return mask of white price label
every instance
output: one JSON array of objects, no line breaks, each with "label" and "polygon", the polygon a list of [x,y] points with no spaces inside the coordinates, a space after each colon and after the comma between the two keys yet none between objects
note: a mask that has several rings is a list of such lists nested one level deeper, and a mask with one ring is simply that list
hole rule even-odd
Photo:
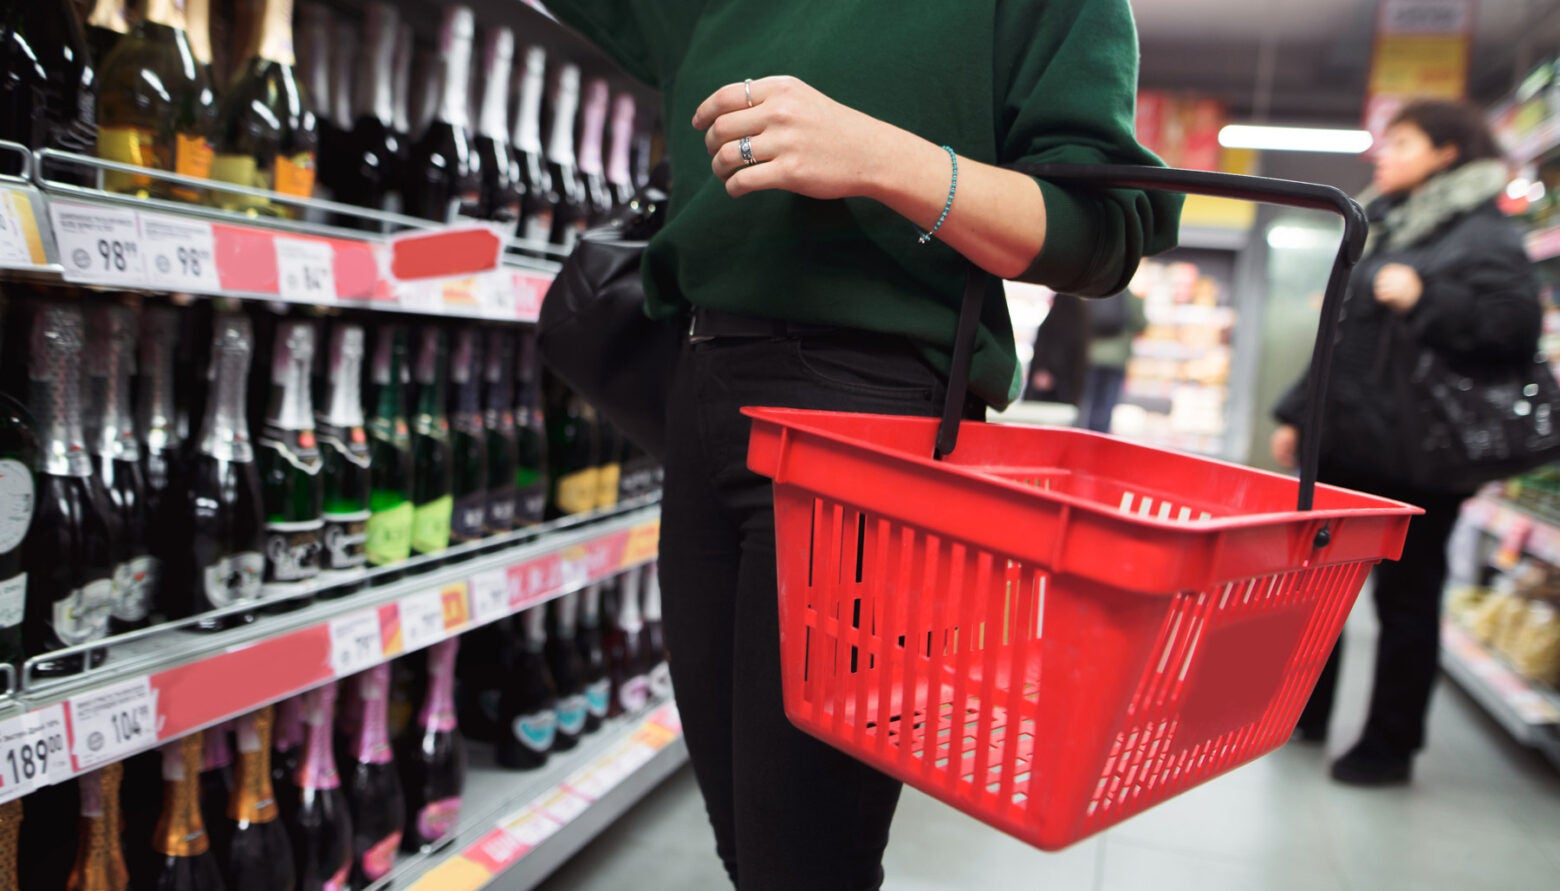
[{"label": "white price label", "polygon": [[590,801],[567,790],[562,790],[543,804],[542,809],[549,817],[561,825],[567,825],[584,813],[589,807]]},{"label": "white price label", "polygon": [[509,613],[509,587],[508,574],[504,569],[481,572],[471,578],[470,582],[472,619],[474,624],[485,624],[503,617]]},{"label": "white price label", "polygon": [[444,613],[441,592],[436,590],[406,596],[399,601],[399,608],[403,642],[405,651],[409,652],[425,648],[445,639]]},{"label": "white price label", "polygon": [[44,786],[62,782],[71,776],[70,761],[62,706],[56,705],[38,712],[21,715],[0,724],[0,802],[12,800]]},{"label": "white price label", "polygon": [[534,322],[539,318],[540,308],[544,297],[551,284],[552,277],[539,273],[515,272],[511,280],[512,293],[510,298],[513,304],[515,320],[526,322]]},{"label": "white price label", "polygon": [[216,292],[222,290],[216,264],[215,241],[212,225],[208,222],[144,213],[140,217],[142,242],[147,254],[147,279],[152,286],[177,291]]},{"label": "white price label", "polygon": [[560,824],[533,808],[527,808],[524,812],[504,821],[501,826],[518,841],[530,848],[537,847],[560,830]]},{"label": "white price label", "polygon": [[582,589],[590,583],[591,577],[588,555],[576,556],[566,555],[560,561],[560,573],[563,591],[568,591]]},{"label": "white price label", "polygon": [[278,272],[278,294],[284,300],[319,303],[332,303],[338,298],[334,278],[334,250],[330,244],[322,241],[290,238],[278,236],[274,238]]},{"label": "white price label", "polygon": [[331,667],[337,677],[345,677],[359,673],[383,661],[384,657],[380,626],[377,611],[369,610],[332,620],[330,624],[331,648]]},{"label": "white price label", "polygon": [[77,771],[85,771],[116,760],[152,745],[158,741],[156,701],[148,677],[141,677],[72,698],[69,702],[72,733],[72,749]]},{"label": "white price label", "polygon": [[26,196],[10,189],[0,188],[0,266],[32,266],[34,261],[29,239],[29,233],[22,221],[16,202],[24,202],[28,200]]},{"label": "white price label", "polygon": [[134,286],[145,285],[144,258],[136,212],[126,209],[81,205],[64,202],[53,202],[48,206],[65,278],[71,282]]}]

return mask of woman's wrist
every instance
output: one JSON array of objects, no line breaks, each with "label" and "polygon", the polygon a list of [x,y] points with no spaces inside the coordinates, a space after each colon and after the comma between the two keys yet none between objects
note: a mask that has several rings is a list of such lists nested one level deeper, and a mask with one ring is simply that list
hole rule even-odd
[{"label": "woman's wrist", "polygon": [[880,162],[868,165],[863,185],[863,196],[876,200],[899,213],[924,232],[935,225],[946,204],[952,181],[952,166],[946,150],[932,142],[900,128],[885,124],[886,131],[879,143],[881,149]]}]

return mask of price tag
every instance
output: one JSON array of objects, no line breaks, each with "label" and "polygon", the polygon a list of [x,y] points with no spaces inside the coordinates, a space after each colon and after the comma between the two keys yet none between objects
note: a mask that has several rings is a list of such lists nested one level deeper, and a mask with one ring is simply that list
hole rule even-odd
[{"label": "price tag", "polygon": [[542,301],[552,281],[552,277],[537,273],[515,272],[512,277],[512,299],[514,312],[513,319],[524,322],[535,322],[539,317]]},{"label": "price tag", "polygon": [[561,790],[542,805],[543,812],[549,817],[561,825],[567,825],[584,813],[589,807],[590,801],[565,789]]},{"label": "price tag", "polygon": [[503,617],[509,613],[509,593],[508,574],[504,569],[481,572],[472,577],[470,584],[472,621],[476,624],[485,624]]},{"label": "price tag", "polygon": [[444,610],[440,591],[429,591],[403,597],[399,602],[400,619],[405,648],[408,652],[428,647],[445,639]]},{"label": "price tag", "polygon": [[[25,195],[10,189],[0,188],[0,266],[33,266],[36,260],[32,248],[32,239],[36,237],[24,221],[20,206],[29,200]],[[26,217],[31,221],[30,205]]]},{"label": "price tag", "polygon": [[345,677],[359,673],[383,661],[384,656],[378,611],[368,610],[332,620],[330,624],[331,648],[331,667],[337,677]]},{"label": "price tag", "polygon": [[49,210],[65,278],[71,282],[134,286],[145,285],[144,259],[136,212],[126,209],[52,202]]},{"label": "price tag", "polygon": [[147,256],[147,277],[152,286],[174,291],[217,292],[221,290],[221,282],[216,268],[214,235],[211,223],[156,214],[143,214],[140,218],[142,240]]},{"label": "price tag", "polygon": [[334,276],[334,250],[328,242],[276,236],[274,240],[278,271],[278,293],[284,300],[315,303],[333,303],[337,298]]},{"label": "price tag", "polygon": [[32,745],[25,723],[25,716],[18,716],[0,724],[0,802],[6,802],[25,795],[41,784],[47,784],[46,772],[48,761],[46,756],[40,760]]},{"label": "price tag", "polygon": [[559,831],[560,825],[545,815],[530,807],[523,812],[503,822],[503,828],[518,841],[530,848],[537,847]]},{"label": "price tag", "polygon": [[71,698],[69,702],[71,725],[72,751],[77,772],[89,770],[151,746],[157,742],[156,705],[149,678],[142,677]]},{"label": "price tag", "polygon": [[590,583],[591,575],[588,560],[583,557],[575,559],[565,556],[560,565],[564,591],[581,589]]}]

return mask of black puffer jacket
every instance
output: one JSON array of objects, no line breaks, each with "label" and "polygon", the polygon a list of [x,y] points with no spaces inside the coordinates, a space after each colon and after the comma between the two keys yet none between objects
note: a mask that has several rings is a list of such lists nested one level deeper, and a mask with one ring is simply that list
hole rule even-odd
[{"label": "black puffer jacket", "polygon": [[[1408,486],[1399,457],[1403,452],[1393,376],[1398,371],[1391,359],[1392,338],[1409,336],[1460,361],[1504,366],[1535,351],[1542,326],[1539,286],[1516,225],[1500,212],[1494,198],[1505,178],[1485,167],[1470,165],[1442,176],[1459,178],[1407,202],[1381,198],[1366,205],[1372,224],[1372,241],[1365,257],[1353,273],[1334,356],[1323,425],[1321,476],[1324,481],[1369,490],[1377,486]],[[1383,267],[1396,263],[1413,267],[1425,285],[1419,305],[1400,318],[1374,298],[1374,280]],[[1304,378],[1276,406],[1275,417],[1307,434]]]}]

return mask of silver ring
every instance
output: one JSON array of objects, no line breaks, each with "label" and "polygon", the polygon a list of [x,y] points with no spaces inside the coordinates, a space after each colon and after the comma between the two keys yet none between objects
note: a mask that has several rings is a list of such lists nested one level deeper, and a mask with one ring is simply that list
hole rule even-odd
[{"label": "silver ring", "polygon": [[750,78],[744,81],[744,86],[746,101],[749,108],[753,108],[754,104],[751,87],[753,82]]},{"label": "silver ring", "polygon": [[739,148],[743,161],[746,166],[753,166],[759,163],[752,150],[751,137],[745,136],[740,138],[739,143]]}]

